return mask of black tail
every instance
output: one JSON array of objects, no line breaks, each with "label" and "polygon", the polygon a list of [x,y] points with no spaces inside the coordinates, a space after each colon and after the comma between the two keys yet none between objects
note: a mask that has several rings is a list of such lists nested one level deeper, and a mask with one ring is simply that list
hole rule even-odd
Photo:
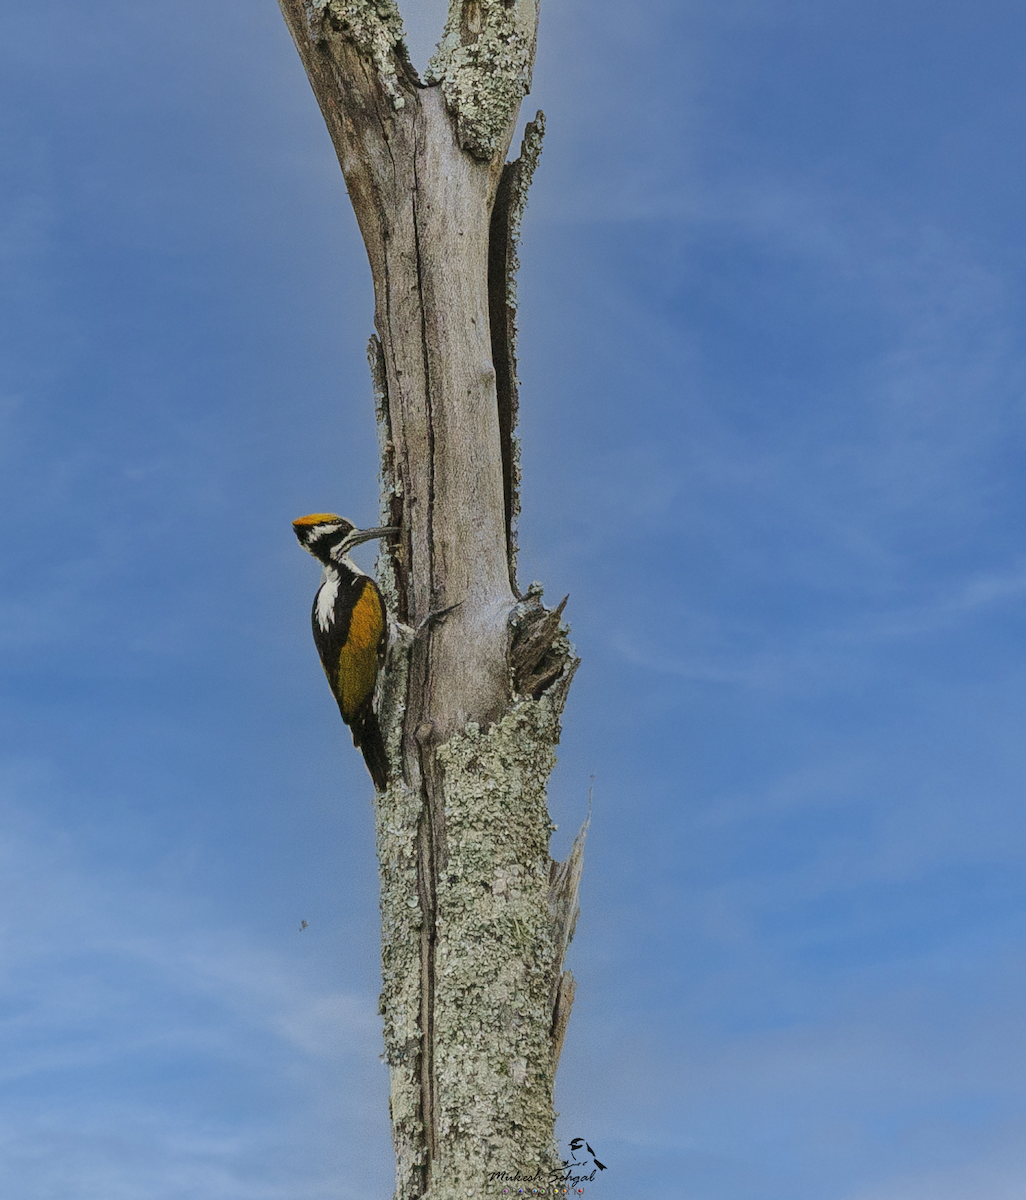
[{"label": "black tail", "polygon": [[378,721],[369,700],[350,724],[354,745],[360,749],[377,791],[384,791],[388,782],[388,767],[384,741]]}]

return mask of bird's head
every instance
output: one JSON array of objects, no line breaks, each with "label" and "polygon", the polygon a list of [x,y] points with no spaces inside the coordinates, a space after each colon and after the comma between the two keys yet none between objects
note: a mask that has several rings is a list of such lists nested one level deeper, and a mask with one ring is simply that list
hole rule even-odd
[{"label": "bird's head", "polygon": [[336,562],[358,544],[376,538],[387,536],[399,531],[393,527],[382,527],[360,530],[350,521],[336,514],[326,513],[315,513],[296,519],[292,524],[300,545],[323,563]]}]

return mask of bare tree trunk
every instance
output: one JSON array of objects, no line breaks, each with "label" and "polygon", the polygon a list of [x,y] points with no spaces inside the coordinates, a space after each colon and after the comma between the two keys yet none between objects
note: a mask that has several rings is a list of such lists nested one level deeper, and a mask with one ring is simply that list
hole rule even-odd
[{"label": "bare tree trunk", "polygon": [[399,1199],[453,1200],[502,1190],[488,1178],[497,1172],[532,1174],[545,1181],[559,1165],[554,1143],[553,1082],[574,985],[561,965],[576,919],[583,829],[566,864],[551,861],[545,791],[564,702],[577,663],[557,611],[544,607],[537,584],[520,597],[515,578],[517,495],[515,311],[514,275],[520,215],[543,135],[541,115],[528,127],[521,158],[503,165],[521,100],[530,86],[538,0],[453,0],[442,42],[423,83],[409,64],[395,0],[279,0],[335,144],[372,266],[376,309],[370,352],[382,447],[382,519],[402,532],[379,560],[379,582],[394,621],[388,657],[379,682],[378,709],[388,748],[390,784],[377,798],[385,1031]]}]

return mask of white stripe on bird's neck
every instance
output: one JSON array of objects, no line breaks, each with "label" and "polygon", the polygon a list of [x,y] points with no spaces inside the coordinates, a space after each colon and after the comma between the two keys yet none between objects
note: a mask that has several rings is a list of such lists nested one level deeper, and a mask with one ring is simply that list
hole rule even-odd
[{"label": "white stripe on bird's neck", "polygon": [[[318,624],[322,631],[327,631],[334,622],[335,609],[341,582],[340,570],[332,563],[323,567],[321,584],[318,590],[315,601],[315,613]],[[339,566],[358,577],[366,574],[344,553],[339,560]]]}]

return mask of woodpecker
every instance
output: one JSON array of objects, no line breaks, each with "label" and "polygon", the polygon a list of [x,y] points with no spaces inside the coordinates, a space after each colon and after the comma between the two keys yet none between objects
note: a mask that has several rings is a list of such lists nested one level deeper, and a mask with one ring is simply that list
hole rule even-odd
[{"label": "woodpecker", "polygon": [[342,719],[351,730],[355,747],[360,748],[376,788],[383,791],[387,783],[387,763],[383,739],[373,705],[375,685],[387,644],[387,624],[383,601],[377,584],[349,559],[349,551],[360,543],[399,532],[392,526],[361,530],[345,518],[331,513],[314,513],[295,520],[292,526],[301,545],[323,564],[322,579],[313,603],[312,618],[313,637],[327,678],[340,710]]}]

